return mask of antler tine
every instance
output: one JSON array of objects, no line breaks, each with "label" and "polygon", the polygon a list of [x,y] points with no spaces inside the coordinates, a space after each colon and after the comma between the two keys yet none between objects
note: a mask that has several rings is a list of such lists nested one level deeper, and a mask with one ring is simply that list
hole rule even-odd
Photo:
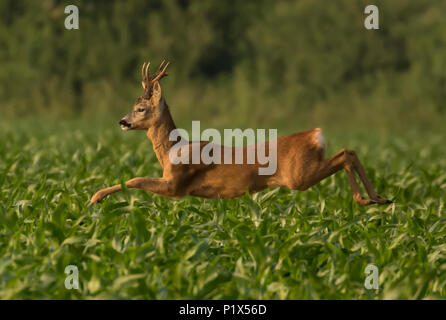
[{"label": "antler tine", "polygon": [[159,72],[160,72],[165,62],[165,60],[163,60],[158,68],[157,74]]},{"label": "antler tine", "polygon": [[146,63],[144,61],[144,63],[141,70],[143,82],[145,79],[145,75],[144,71]]},{"label": "antler tine", "polygon": [[151,79],[149,77],[149,70],[150,62],[148,62],[145,70],[145,75],[147,80]]},{"label": "antler tine", "polygon": [[164,59],[160,66],[158,71],[155,75],[151,80],[152,82],[160,80],[162,77],[167,76],[166,70],[170,62],[168,62],[164,64]]}]

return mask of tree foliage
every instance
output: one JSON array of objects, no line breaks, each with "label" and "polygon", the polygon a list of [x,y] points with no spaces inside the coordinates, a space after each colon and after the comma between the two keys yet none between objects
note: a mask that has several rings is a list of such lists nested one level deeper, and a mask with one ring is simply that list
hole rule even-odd
[{"label": "tree foliage", "polygon": [[[5,0],[0,3],[0,104],[5,115],[48,114],[64,117],[100,117],[125,113],[141,91],[139,69],[144,61],[151,60],[155,65],[165,57],[172,62],[168,79],[164,80],[163,89],[176,115],[184,121],[199,117],[211,125],[259,125],[328,124],[334,120],[339,124],[354,122],[361,125],[392,127],[399,123],[430,127],[439,119],[444,119],[446,91],[446,32],[446,2],[439,0],[407,0],[376,1],[380,14],[380,30],[366,30],[363,25],[366,2],[349,0],[321,1],[300,0],[296,1],[197,1],[193,0],[79,1],[47,0],[43,1]],[[70,3],[79,7],[80,30],[66,30],[64,9]]]}]

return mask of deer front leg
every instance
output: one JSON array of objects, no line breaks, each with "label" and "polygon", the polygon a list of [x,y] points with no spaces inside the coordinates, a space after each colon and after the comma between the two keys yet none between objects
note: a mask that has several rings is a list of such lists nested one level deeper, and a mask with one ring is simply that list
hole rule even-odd
[{"label": "deer front leg", "polygon": [[[130,180],[125,183],[128,188],[136,188],[144,190],[150,192],[168,196],[173,196],[172,191],[171,184],[166,180],[162,178],[142,178],[138,177]],[[120,184],[108,188],[102,189],[95,193],[91,199],[89,206],[97,203],[103,200],[107,196],[114,193],[121,191],[122,188]]]}]

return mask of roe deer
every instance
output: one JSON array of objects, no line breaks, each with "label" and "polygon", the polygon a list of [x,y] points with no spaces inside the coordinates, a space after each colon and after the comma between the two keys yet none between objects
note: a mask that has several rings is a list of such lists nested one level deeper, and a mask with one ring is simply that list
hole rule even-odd
[{"label": "roe deer", "polygon": [[[205,164],[201,162],[197,164],[172,164],[169,157],[169,152],[176,142],[168,140],[170,133],[176,128],[165,100],[162,96],[159,80],[167,75],[166,70],[169,64],[163,61],[155,75],[149,76],[149,63],[142,66],[142,84],[144,91],[143,95],[138,99],[132,109],[119,123],[123,130],[147,130],[147,136],[152,142],[155,154],[163,169],[163,176],[159,178],[147,178],[139,177],[131,179],[125,183],[128,188],[136,188],[162,195],[177,198],[191,195],[208,198],[230,198],[243,195],[248,190],[251,194],[269,187],[275,187],[284,186],[294,190],[305,190],[344,168],[353,194],[354,201],[360,205],[393,203],[392,201],[379,196],[375,191],[367,176],[364,168],[353,150],[342,149],[330,158],[325,159],[325,140],[320,129],[318,128],[278,138],[276,142],[277,166],[275,173],[270,175],[258,175],[258,168],[263,167],[257,160],[252,164],[233,164]],[[121,185],[116,185],[98,191],[91,199],[89,206],[99,202],[105,197],[121,190]],[[355,177],[355,171],[361,180],[370,199],[361,196],[359,187]],[[199,144],[202,148],[210,142],[200,140]],[[219,146],[222,155],[229,147]],[[188,142],[188,148],[192,146],[192,142]],[[232,157],[236,156],[233,151]]]}]

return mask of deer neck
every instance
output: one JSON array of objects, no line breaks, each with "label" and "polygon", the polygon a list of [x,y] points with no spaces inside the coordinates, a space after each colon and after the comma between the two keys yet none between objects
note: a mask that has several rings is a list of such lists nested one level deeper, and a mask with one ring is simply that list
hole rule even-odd
[{"label": "deer neck", "polygon": [[169,138],[170,133],[176,128],[168,107],[164,101],[162,114],[160,120],[156,124],[149,128],[147,132],[147,136],[151,141],[153,145],[153,148],[158,160],[163,168],[164,168],[169,160],[169,154],[170,150],[177,141],[170,141]]}]

